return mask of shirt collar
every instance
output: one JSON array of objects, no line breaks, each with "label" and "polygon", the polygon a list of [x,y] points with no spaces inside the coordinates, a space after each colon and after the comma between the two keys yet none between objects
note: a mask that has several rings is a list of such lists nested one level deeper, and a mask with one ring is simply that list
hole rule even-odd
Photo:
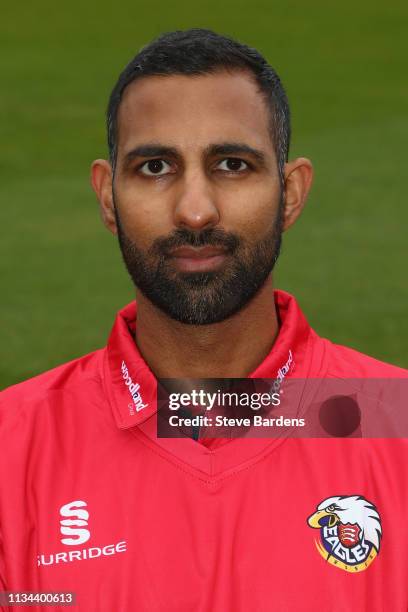
[{"label": "shirt collar", "polygon": [[[104,376],[106,384],[106,392],[111,404],[117,425],[121,428],[128,428],[142,423],[153,415],[157,410],[156,387],[156,378],[144,360],[134,340],[137,307],[136,302],[132,302],[118,312],[106,348],[104,368]],[[297,378],[306,378],[309,374],[311,361],[310,346],[313,333],[294,297],[280,289],[274,292],[280,326],[278,335],[270,352],[262,362],[248,377],[255,378],[276,378],[280,380],[295,374]]]}]

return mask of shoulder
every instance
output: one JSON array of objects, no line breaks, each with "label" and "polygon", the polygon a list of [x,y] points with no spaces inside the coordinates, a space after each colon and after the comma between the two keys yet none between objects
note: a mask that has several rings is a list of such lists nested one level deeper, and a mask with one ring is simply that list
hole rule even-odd
[{"label": "shoulder", "polygon": [[408,389],[408,370],[379,360],[350,348],[321,339],[325,353],[324,383],[321,388],[321,399],[319,410],[323,407],[324,411],[319,413],[319,423],[323,418],[330,428],[339,427],[338,423],[346,424],[352,422],[359,422],[361,436],[367,438],[407,438],[408,420],[406,416],[405,406]]},{"label": "shoulder", "polygon": [[47,402],[50,397],[68,390],[73,391],[89,384],[94,380],[99,381],[101,377],[101,365],[105,348],[93,352],[63,364],[22,382],[9,387],[0,392],[0,426],[4,421],[7,415],[15,413],[24,407],[26,410]]},{"label": "shoulder", "polygon": [[325,346],[326,362],[327,369],[325,374],[329,377],[362,378],[408,378],[408,370],[398,366],[384,362],[370,356],[348,347],[330,342],[329,340],[321,338]]}]

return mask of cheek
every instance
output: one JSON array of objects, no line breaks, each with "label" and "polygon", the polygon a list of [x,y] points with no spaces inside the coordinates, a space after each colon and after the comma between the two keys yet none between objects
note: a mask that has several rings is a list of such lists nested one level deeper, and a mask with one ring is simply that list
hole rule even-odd
[{"label": "cheek", "polygon": [[151,245],[153,241],[159,237],[168,235],[172,228],[170,216],[166,211],[166,206],[163,206],[163,198],[156,198],[151,194],[145,195],[134,190],[126,190],[122,189],[117,191],[115,199],[122,227],[127,236],[133,241],[142,249],[148,249]]},{"label": "cheek", "polygon": [[253,240],[260,239],[270,233],[275,225],[278,213],[280,202],[280,188],[276,187],[267,189],[263,186],[256,186],[246,193],[242,192],[237,192],[234,198],[224,207],[223,224],[227,230],[234,231],[242,236]]}]

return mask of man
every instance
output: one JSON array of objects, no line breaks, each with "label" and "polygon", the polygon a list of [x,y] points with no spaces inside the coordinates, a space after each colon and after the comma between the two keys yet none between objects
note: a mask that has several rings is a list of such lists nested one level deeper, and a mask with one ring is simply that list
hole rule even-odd
[{"label": "man", "polygon": [[[257,51],[208,30],[167,33],[140,51],[120,75],[107,107],[110,160],[96,160],[92,166],[92,184],[98,198],[103,222],[118,238],[125,264],[137,290],[137,299],[118,313],[107,347],[7,390],[1,396],[0,574],[4,591],[58,592],[57,609],[73,591],[78,610],[227,612],[385,610],[408,610],[407,470],[408,446],[403,437],[364,439],[362,416],[390,412],[407,372],[322,339],[310,328],[292,295],[273,289],[271,272],[278,257],[282,233],[294,223],[302,211],[312,180],[312,163],[304,157],[289,161],[289,105],[279,78]],[[313,404],[319,404],[319,432],[312,438],[292,436],[289,428],[281,435],[217,435],[205,429],[193,437],[159,437],[157,430],[157,379],[183,379],[184,390],[192,390],[200,379],[278,380],[277,391],[289,390],[291,410],[308,418]],[[337,399],[350,401],[359,419],[340,438],[331,420]],[[341,385],[340,396],[326,387],[332,381]],[[373,379],[387,379],[389,386],[369,386]],[[314,381],[312,392],[304,381]]]}]

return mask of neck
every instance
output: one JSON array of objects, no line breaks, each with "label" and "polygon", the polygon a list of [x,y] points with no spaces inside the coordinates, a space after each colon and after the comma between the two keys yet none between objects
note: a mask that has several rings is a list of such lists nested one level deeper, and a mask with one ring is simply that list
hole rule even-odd
[{"label": "neck", "polygon": [[242,378],[248,376],[263,360],[270,351],[278,332],[278,321],[273,292],[273,287],[270,277],[261,290],[242,310],[222,322],[210,325],[200,326],[187,325],[171,319],[150,303],[143,295],[139,294],[137,300],[138,304],[136,332],[136,343],[146,362],[157,378]]}]

